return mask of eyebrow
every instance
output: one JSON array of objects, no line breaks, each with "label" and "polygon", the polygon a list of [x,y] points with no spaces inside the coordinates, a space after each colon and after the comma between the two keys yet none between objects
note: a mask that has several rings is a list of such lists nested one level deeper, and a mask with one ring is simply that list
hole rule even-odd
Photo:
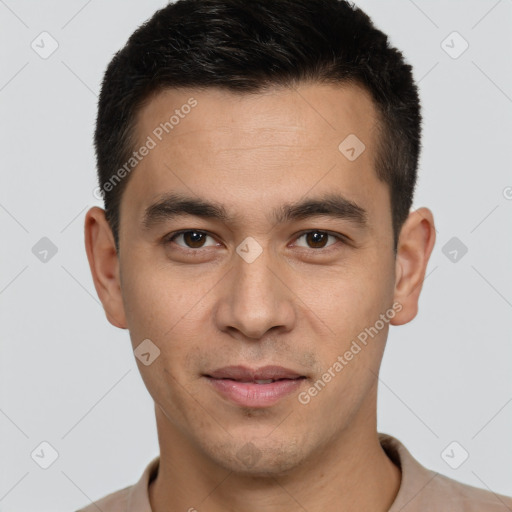
[{"label": "eyebrow", "polygon": [[[278,224],[319,216],[328,217],[350,221],[360,228],[366,228],[368,215],[366,210],[351,200],[339,194],[330,193],[319,197],[306,199],[293,203],[287,203],[271,211],[270,220]],[[188,215],[215,220],[226,223],[237,219],[230,216],[223,205],[215,202],[211,202],[200,198],[174,193],[170,193],[163,196],[156,202],[146,208],[144,214],[142,222],[143,227],[148,230],[160,223]]]}]

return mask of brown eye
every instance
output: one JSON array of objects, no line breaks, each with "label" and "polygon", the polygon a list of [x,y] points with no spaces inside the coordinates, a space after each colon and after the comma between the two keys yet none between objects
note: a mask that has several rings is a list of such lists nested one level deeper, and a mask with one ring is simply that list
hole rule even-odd
[{"label": "brown eye", "polygon": [[205,242],[208,237],[211,238],[208,234],[200,231],[194,230],[190,230],[186,231],[183,231],[175,234],[168,239],[168,242],[174,242],[180,239],[185,243],[180,243],[176,242],[176,244],[182,247],[190,249],[198,249],[216,244],[205,245]]},{"label": "brown eye", "polygon": [[314,248],[323,248],[327,242],[328,236],[327,234],[318,232],[311,232],[306,234],[306,240],[309,245]]},{"label": "brown eye", "polygon": [[188,247],[195,248],[199,248],[203,246],[206,235],[195,231],[190,231],[183,234],[183,239]]},{"label": "brown eye", "polygon": [[329,239],[329,238],[334,239],[335,244],[337,239],[341,241],[341,237],[335,236],[323,231],[314,230],[304,233],[296,239],[298,240],[303,239],[307,242],[305,246],[301,244],[297,244],[298,246],[310,248],[315,249],[322,249],[331,245],[333,245],[333,243],[327,244]]}]

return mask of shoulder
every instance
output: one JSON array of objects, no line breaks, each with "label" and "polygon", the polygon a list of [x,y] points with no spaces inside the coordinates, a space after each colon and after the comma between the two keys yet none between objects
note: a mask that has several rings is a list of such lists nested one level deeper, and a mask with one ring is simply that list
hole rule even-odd
[{"label": "shoulder", "polygon": [[441,474],[432,472],[434,476],[431,483],[431,487],[428,492],[435,500],[436,495],[443,497],[443,501],[442,505],[449,511],[458,510],[465,512],[475,512],[479,511],[492,512],[508,512],[512,511],[512,498],[507,496],[495,493],[490,490],[474,487],[460,482]]},{"label": "shoulder", "polygon": [[512,512],[512,498],[489,490],[465,484],[422,466],[410,453],[398,439],[386,434],[379,434],[381,445],[388,456],[401,470],[402,478],[400,489],[389,512],[421,512],[435,510],[439,512]]},{"label": "shoulder", "polygon": [[111,493],[75,512],[151,512],[149,496],[149,483],[156,477],[159,466],[159,455],[149,463],[140,477],[137,483]]},{"label": "shoulder", "polygon": [[127,503],[129,494],[133,487],[132,485],[105,496],[104,497],[75,512],[98,512],[99,509],[103,512],[124,512],[127,508]]}]

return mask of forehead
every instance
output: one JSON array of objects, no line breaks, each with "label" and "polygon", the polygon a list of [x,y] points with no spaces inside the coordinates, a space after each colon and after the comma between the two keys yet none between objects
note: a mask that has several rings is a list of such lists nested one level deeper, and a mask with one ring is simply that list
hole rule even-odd
[{"label": "forehead", "polygon": [[192,89],[166,89],[153,96],[137,114],[136,135],[139,141],[156,130],[155,137],[159,137],[159,123],[166,124],[167,130],[161,125],[163,137],[171,134],[176,145],[187,142],[192,131],[197,145],[214,141],[216,149],[243,149],[252,144],[272,143],[278,133],[283,143],[287,133],[290,140],[302,145],[323,141],[327,143],[351,132],[368,139],[377,119],[376,111],[370,95],[365,88],[350,84],[332,85],[313,83],[292,87],[274,87],[259,93],[238,93],[218,88],[209,88],[201,91]]},{"label": "forehead", "polygon": [[263,197],[269,206],[278,207],[284,202],[293,202],[311,192],[316,194],[337,191],[358,203],[368,203],[368,195],[373,194],[372,201],[379,203],[379,195],[388,193],[385,185],[376,178],[374,163],[377,139],[377,114],[370,95],[364,88],[352,85],[304,84],[295,88],[276,88],[254,94],[240,94],[216,88],[203,90],[185,89],[170,89],[160,92],[149,100],[137,115],[135,149],[149,144],[153,147],[138,163],[130,178],[121,205],[131,204],[127,215],[141,216],[145,208],[165,193],[176,191],[205,198],[211,197],[233,206],[233,213],[261,209]]}]

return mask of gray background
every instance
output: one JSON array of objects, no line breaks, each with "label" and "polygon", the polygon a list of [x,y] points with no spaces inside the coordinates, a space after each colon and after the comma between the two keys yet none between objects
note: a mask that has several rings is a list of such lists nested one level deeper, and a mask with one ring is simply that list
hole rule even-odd
[{"label": "gray background", "polygon": [[[93,287],[83,242],[83,221],[87,208],[102,204],[91,194],[96,184],[92,139],[99,85],[107,63],[135,28],[166,2],[159,1],[93,0],[54,1],[0,0],[0,97],[2,186],[0,190],[0,218],[2,230],[0,288],[1,335],[0,380],[0,511],[70,511],[135,482],[158,450],[152,402],[138,373],[127,332],[108,324]],[[466,483],[512,496],[512,326],[512,180],[510,150],[512,138],[512,0],[458,1],[366,0],[357,2],[403,52],[415,70],[423,101],[424,133],[419,184],[414,207],[427,206],[434,211],[438,237],[428,269],[417,318],[408,325],[391,329],[380,378],[378,429],[398,437],[424,466]],[[60,455],[48,469],[42,469],[30,455],[44,441],[50,443]],[[57,247],[57,254],[43,253],[45,236]],[[460,460],[465,449],[470,457],[456,470],[446,463]],[[449,460],[440,454],[453,441],[458,442]],[[46,60],[39,53],[50,50],[54,39],[59,46]]]}]

